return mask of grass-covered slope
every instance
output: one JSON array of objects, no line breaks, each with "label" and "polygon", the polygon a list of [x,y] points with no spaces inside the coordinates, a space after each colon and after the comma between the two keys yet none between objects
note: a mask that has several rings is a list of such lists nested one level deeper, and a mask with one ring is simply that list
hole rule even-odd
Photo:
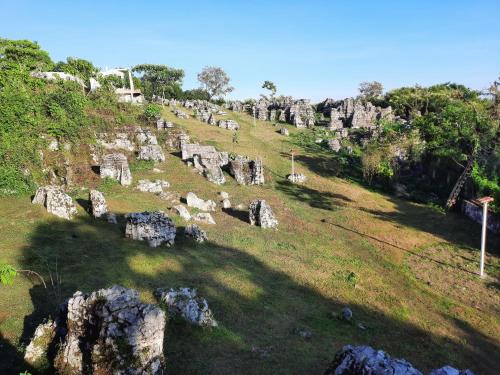
[{"label": "grass-covered slope", "polygon": [[[62,282],[59,288],[44,289],[36,279],[18,278],[13,286],[0,285],[0,373],[15,373],[27,368],[22,361],[22,345],[42,320],[55,312],[57,304],[77,290],[90,291],[115,284],[138,289],[145,301],[155,302],[151,291],[157,287],[195,286],[208,300],[220,327],[209,331],[174,321],[168,321],[165,348],[168,374],[320,374],[338,349],[347,344],[366,344],[386,350],[395,357],[403,357],[424,371],[447,364],[470,368],[480,374],[494,373],[500,361],[500,334],[498,281],[500,262],[496,255],[488,254],[486,271],[490,276],[482,281],[476,276],[480,227],[453,214],[444,215],[425,207],[380,194],[329,175],[331,159],[326,151],[303,150],[294,143],[296,129],[290,127],[291,137],[284,137],[268,122],[255,122],[246,114],[228,113],[241,125],[237,145],[232,140],[232,132],[202,123],[194,119],[179,120],[165,107],[165,118],[184,128],[200,143],[216,145],[218,149],[260,158],[265,162],[267,183],[263,186],[238,186],[232,177],[222,188],[210,183],[183,163],[177,154],[169,154],[165,163],[157,165],[164,173],[142,170],[133,172],[133,178],[167,179],[172,190],[184,195],[191,190],[204,199],[217,200],[217,191],[228,191],[233,206],[259,198],[265,199],[272,207],[280,223],[277,231],[250,226],[246,221],[247,212],[218,210],[214,215],[217,225],[205,227],[209,237],[208,243],[199,245],[179,235],[173,247],[149,248],[145,243],[124,239],[124,222],[118,226],[91,219],[80,206],[78,216],[73,221],[64,221],[47,214],[42,207],[31,205],[29,197],[0,199],[0,262],[38,271],[48,278],[48,271],[59,274]],[[156,209],[168,210],[169,204],[154,195],[113,184],[105,190],[110,210],[119,213]],[[285,178],[290,171],[290,149],[298,152],[296,170],[309,176],[305,185],[290,185]],[[350,306],[355,316],[352,324],[339,320],[336,315],[344,306]],[[499,241],[490,236],[489,249],[498,249]],[[180,229],[186,224],[177,216],[170,214]],[[299,331],[312,331],[312,337],[306,341]],[[75,198],[86,199],[87,192],[82,191]]]}]

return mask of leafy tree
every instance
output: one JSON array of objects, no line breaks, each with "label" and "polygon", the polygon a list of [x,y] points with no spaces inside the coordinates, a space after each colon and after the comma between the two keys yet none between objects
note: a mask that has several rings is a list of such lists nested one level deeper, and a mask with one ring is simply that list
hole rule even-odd
[{"label": "leafy tree", "polygon": [[199,88],[197,89],[193,89],[184,91],[183,95],[184,99],[193,100],[210,100],[210,95],[206,90]]},{"label": "leafy tree", "polygon": [[277,91],[277,87],[276,86],[273,82],[267,80],[263,83],[262,87],[270,91],[271,93],[271,98],[272,96],[273,98]]},{"label": "leafy tree", "polygon": [[161,108],[158,104],[150,103],[145,107],[144,112],[144,116],[148,121],[159,119],[161,115]]},{"label": "leafy tree", "polygon": [[380,82],[374,81],[372,82],[363,82],[359,85],[359,89],[360,97],[367,100],[374,99],[376,99],[382,96],[383,92],[383,86]]},{"label": "leafy tree", "polygon": [[134,67],[132,71],[142,74],[140,78],[145,97],[151,99],[153,95],[165,98],[181,98],[183,93],[181,87],[184,76],[184,70],[172,68],[166,65],[156,64],[141,64]]},{"label": "leafy tree", "polygon": [[228,93],[233,91],[235,89],[229,85],[230,80],[229,76],[225,73],[223,69],[219,67],[207,66],[198,75],[198,81],[202,84],[204,88],[209,94],[211,99],[217,96],[224,96]]},{"label": "leafy tree", "polygon": [[78,77],[82,79],[87,85],[90,78],[97,76],[98,68],[93,65],[90,61],[83,59],[71,57],[67,57],[66,62],[59,61],[54,67],[54,71],[64,72]]},{"label": "leafy tree", "polygon": [[46,51],[40,49],[38,43],[27,40],[12,40],[0,38],[0,69],[7,69],[16,66],[19,68],[24,68],[28,70],[35,70],[44,71],[52,69],[53,63]]}]

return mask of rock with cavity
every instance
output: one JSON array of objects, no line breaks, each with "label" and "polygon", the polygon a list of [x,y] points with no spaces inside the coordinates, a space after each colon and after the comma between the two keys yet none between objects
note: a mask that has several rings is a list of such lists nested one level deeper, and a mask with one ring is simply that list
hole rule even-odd
[{"label": "rock with cavity", "polygon": [[265,200],[254,200],[249,206],[249,220],[251,225],[255,225],[259,226],[263,228],[277,228],[278,222],[273,213],[271,207],[267,204]]},{"label": "rock with cavity", "polygon": [[239,184],[244,185],[260,185],[264,184],[264,175],[263,164],[261,160],[251,160],[247,157],[238,155],[235,159],[229,161],[229,170],[230,174],[234,177]]}]

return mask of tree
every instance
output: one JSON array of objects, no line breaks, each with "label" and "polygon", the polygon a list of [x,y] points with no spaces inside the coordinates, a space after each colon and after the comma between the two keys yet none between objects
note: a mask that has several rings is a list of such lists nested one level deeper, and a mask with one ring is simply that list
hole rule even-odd
[{"label": "tree", "polygon": [[0,38],[0,69],[12,67],[13,65],[20,68],[25,68],[29,70],[37,70],[42,71],[50,70],[54,65],[47,52],[40,49],[38,43],[27,40],[12,40]]},{"label": "tree", "polygon": [[151,99],[153,95],[159,96],[165,98],[178,98],[182,96],[182,91],[181,87],[184,76],[184,70],[172,68],[166,65],[156,64],[141,64],[135,66],[132,70],[142,75],[140,78],[146,98]]},{"label": "tree", "polygon": [[216,96],[224,96],[228,93],[233,91],[235,89],[229,85],[230,80],[229,76],[225,73],[223,69],[219,67],[214,67],[206,66],[198,75],[198,81],[202,84],[204,88],[209,94],[211,99]]},{"label": "tree", "polygon": [[359,85],[359,89],[360,97],[367,100],[374,99],[376,99],[382,96],[383,92],[383,86],[380,82],[374,81],[372,82],[363,82]]},{"label": "tree", "polygon": [[73,75],[82,79],[87,85],[90,78],[97,76],[98,68],[93,65],[90,61],[83,59],[71,57],[67,57],[66,62],[61,61],[56,64],[54,68],[54,71],[64,72]]},{"label": "tree", "polygon": [[271,98],[273,98],[277,91],[277,87],[276,86],[273,82],[267,80],[263,83],[262,87],[270,91],[271,93]]},{"label": "tree", "polygon": [[210,95],[206,90],[199,88],[195,89],[193,89],[184,91],[183,95],[184,99],[191,100],[210,100]]}]

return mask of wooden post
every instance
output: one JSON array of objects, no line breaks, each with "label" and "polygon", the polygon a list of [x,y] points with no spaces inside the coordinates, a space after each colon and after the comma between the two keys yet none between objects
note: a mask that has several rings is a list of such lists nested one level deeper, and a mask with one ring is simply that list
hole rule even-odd
[{"label": "wooden post", "polygon": [[477,200],[483,204],[482,227],[481,243],[480,266],[480,277],[484,277],[484,267],[486,247],[487,220],[488,204],[494,200],[492,197],[484,197]]},{"label": "wooden post", "polygon": [[292,168],[292,176],[296,175],[295,174],[294,165],[294,150],[290,150],[291,154]]}]

